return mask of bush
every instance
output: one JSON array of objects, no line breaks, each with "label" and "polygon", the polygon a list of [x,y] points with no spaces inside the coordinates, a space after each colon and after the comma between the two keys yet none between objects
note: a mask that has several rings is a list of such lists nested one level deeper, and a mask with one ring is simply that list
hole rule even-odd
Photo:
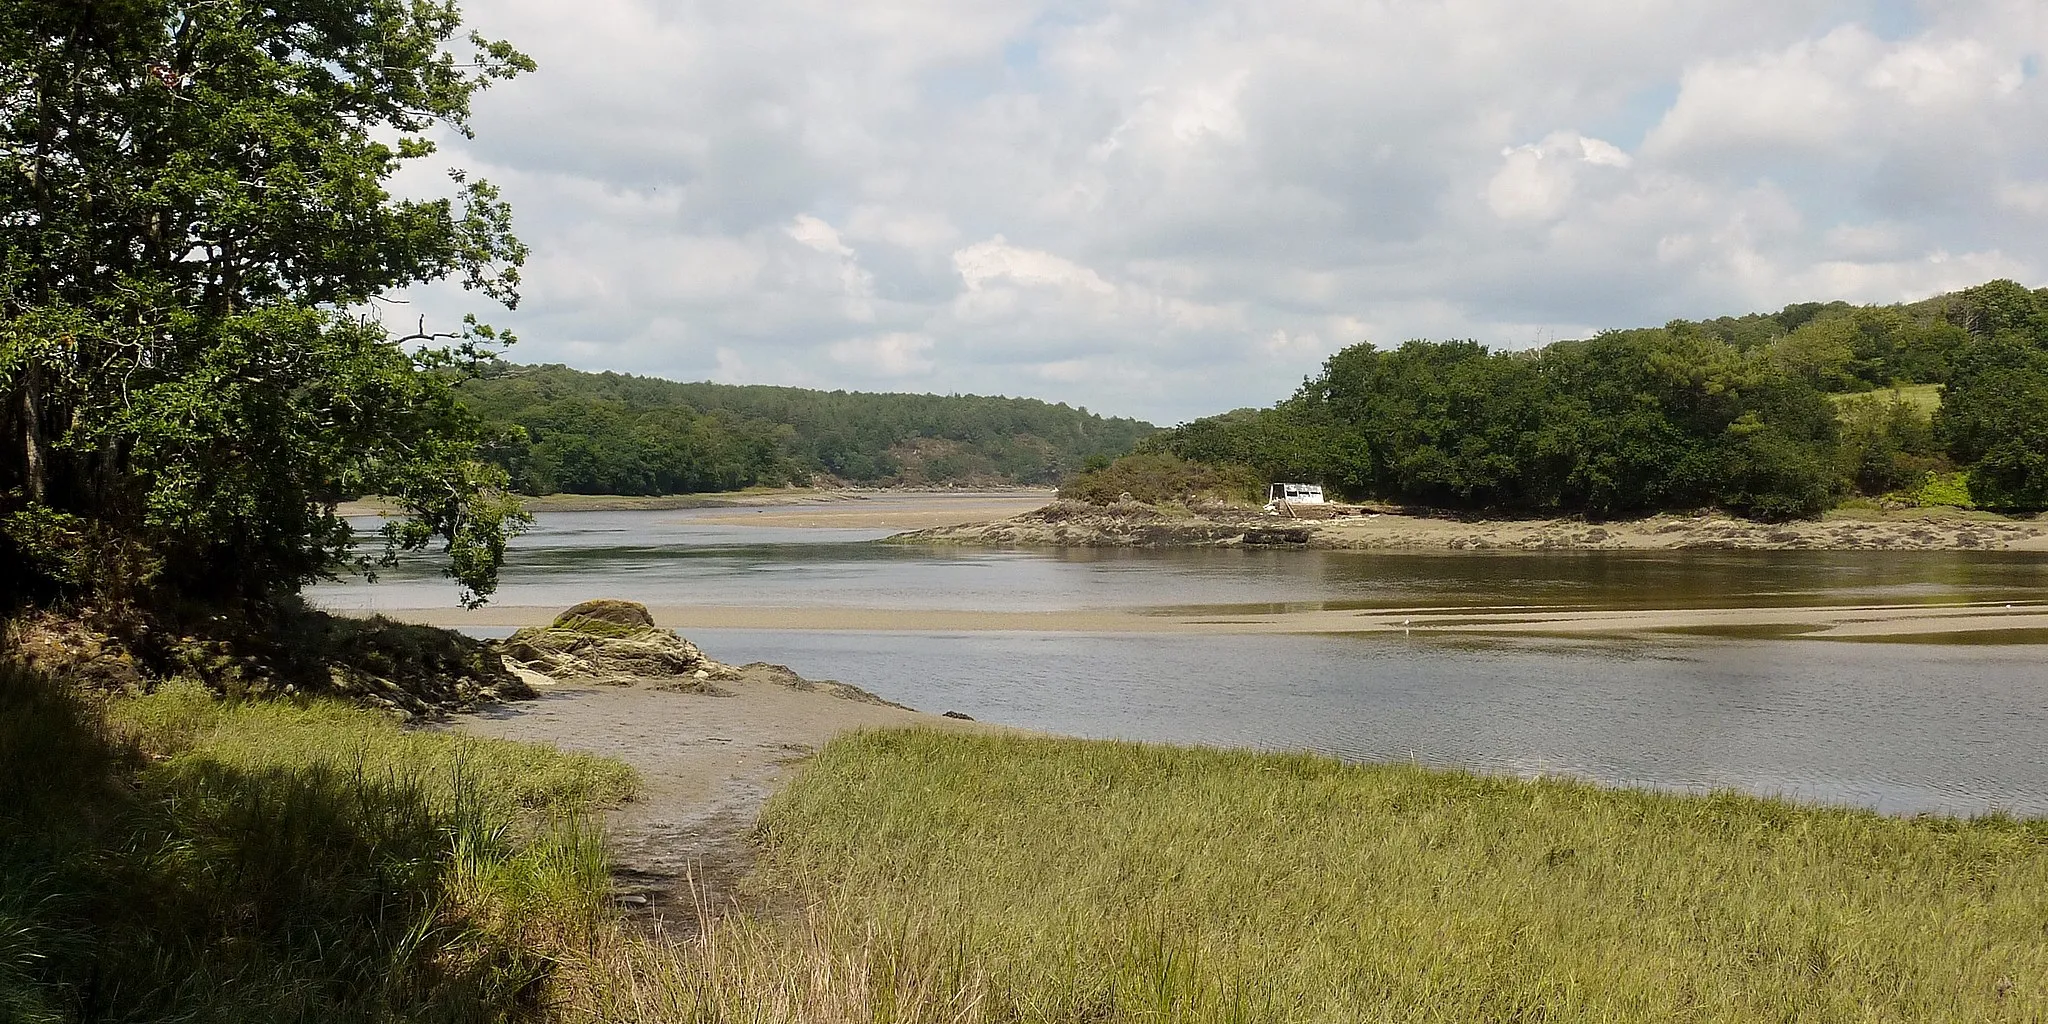
[{"label": "bush", "polygon": [[1226,501],[1255,501],[1262,491],[1262,482],[1252,469],[1237,465],[1214,465],[1184,460],[1170,453],[1145,453],[1122,457],[1101,468],[1083,472],[1068,479],[1058,490],[1059,498],[1103,505],[1114,503],[1127,494],[1133,500],[1153,504],[1202,498]]}]

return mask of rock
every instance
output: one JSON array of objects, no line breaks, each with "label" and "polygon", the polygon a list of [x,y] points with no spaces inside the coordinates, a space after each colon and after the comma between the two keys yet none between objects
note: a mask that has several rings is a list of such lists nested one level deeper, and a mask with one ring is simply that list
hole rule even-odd
[{"label": "rock", "polygon": [[670,631],[656,627],[645,605],[621,600],[586,601],[565,611],[550,626],[522,628],[496,645],[511,666],[558,680],[580,679],[604,682],[689,677],[699,681],[731,677],[732,670],[705,657],[694,644]]},{"label": "rock", "polygon": [[617,599],[595,599],[574,605],[556,617],[553,624],[557,628],[588,628],[589,623],[578,621],[582,620],[632,628],[647,628],[655,625],[652,615],[644,604]]}]

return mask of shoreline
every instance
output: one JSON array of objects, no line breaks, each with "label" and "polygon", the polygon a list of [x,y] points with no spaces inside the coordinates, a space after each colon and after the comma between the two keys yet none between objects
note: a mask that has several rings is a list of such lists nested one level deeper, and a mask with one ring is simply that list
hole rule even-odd
[{"label": "shoreline", "polygon": [[1028,735],[1028,731],[859,699],[789,673],[746,668],[733,679],[720,678],[716,695],[668,689],[673,680],[638,678],[620,683],[538,682],[535,697],[508,701],[451,716],[433,728],[467,735],[550,745],[556,749],[605,757],[630,765],[641,778],[639,793],[605,813],[606,847],[613,861],[613,891],[619,908],[662,925],[699,926],[698,909],[731,905],[759,852],[751,834],[764,803],[788,782],[794,770],[833,738],[869,730],[915,728],[967,733]]},{"label": "shoreline", "polygon": [[1515,519],[1372,512],[1325,519],[1295,519],[1237,506],[1213,506],[1198,510],[1130,504],[1098,506],[1062,501],[1007,519],[914,531],[885,538],[892,544],[1005,548],[1147,548],[1252,547],[1276,549],[1460,551],[1733,550],[1996,550],[2048,552],[2048,514],[2021,519],[1949,509],[1835,510],[1816,519],[1778,523],[1754,522],[1719,513],[1662,513],[1644,518],[1598,522],[1569,517]]},{"label": "shoreline", "polygon": [[[1038,505],[1050,500],[1054,491],[1045,487],[994,485],[968,488],[767,488],[728,492],[708,492],[674,495],[591,495],[562,493],[521,497],[522,506],[531,513],[645,511],[677,511],[707,509],[785,509],[865,501],[926,498],[946,502],[974,499],[1020,503],[1033,498]],[[381,516],[395,514],[395,506],[379,496],[338,503],[336,513],[345,517]],[[799,523],[761,523],[752,525],[808,525]]]},{"label": "shoreline", "polygon": [[[879,609],[844,606],[785,607],[713,605],[657,605],[649,607],[660,627],[683,633],[704,628],[836,632],[1027,632],[1099,634],[1304,635],[1398,635],[1409,637],[1719,635],[1814,640],[1876,640],[1945,637],[1968,643],[1973,633],[2019,643],[2048,643],[2048,600],[2042,601],[1626,609],[1537,606],[1270,609],[1266,606],[1003,611],[944,609]],[[457,629],[488,629],[545,624],[560,610],[551,606],[487,606],[473,610],[442,608],[336,612],[359,616],[375,614],[411,623]]]}]

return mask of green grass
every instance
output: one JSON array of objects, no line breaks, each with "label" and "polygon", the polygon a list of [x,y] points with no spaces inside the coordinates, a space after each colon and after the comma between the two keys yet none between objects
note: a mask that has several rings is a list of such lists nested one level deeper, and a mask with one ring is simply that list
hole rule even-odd
[{"label": "green grass", "polygon": [[1943,384],[1905,384],[1894,387],[1877,389],[1864,392],[1828,395],[1839,406],[1853,401],[1869,399],[1884,402],[1896,400],[1911,405],[1923,415],[1930,417],[1940,408]]},{"label": "green grass", "polygon": [[764,813],[762,887],[771,904],[806,908],[780,927],[740,921],[661,967],[670,991],[634,998],[673,1020],[1308,1021],[2011,1021],[2048,1019],[2048,822],[1898,818],[1729,795],[1683,796],[1284,756],[1083,741],[888,731],[843,739],[826,747]]},{"label": "green grass", "polygon": [[488,1021],[535,1011],[564,952],[611,926],[607,861],[588,813],[629,793],[636,782],[624,765],[525,745],[403,730],[381,715],[337,704],[221,703],[196,684],[168,686],[151,696],[102,707],[39,675],[0,664],[0,901],[0,1021]]}]

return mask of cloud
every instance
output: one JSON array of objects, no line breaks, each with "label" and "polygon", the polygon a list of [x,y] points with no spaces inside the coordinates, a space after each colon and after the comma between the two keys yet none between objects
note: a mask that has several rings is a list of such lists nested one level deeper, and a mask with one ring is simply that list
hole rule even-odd
[{"label": "cloud", "polygon": [[443,156],[398,182],[407,195],[445,192],[445,162],[465,166],[503,186],[533,254],[519,311],[494,314],[456,288],[419,289],[401,315],[452,318],[471,308],[522,335],[515,357],[686,378],[1024,394],[1168,421],[1280,398],[1341,345],[1446,335],[1519,346],[1616,326],[1761,309],[1804,299],[1898,300],[2001,273],[2041,285],[2048,275],[2038,235],[2048,211],[2047,9],[2019,0],[1919,4],[1905,20],[1889,0],[1777,0],[1412,4],[1134,0],[877,0],[873,3],[700,0],[471,0],[470,21],[531,51],[542,70],[478,97],[475,140],[443,139]]}]

